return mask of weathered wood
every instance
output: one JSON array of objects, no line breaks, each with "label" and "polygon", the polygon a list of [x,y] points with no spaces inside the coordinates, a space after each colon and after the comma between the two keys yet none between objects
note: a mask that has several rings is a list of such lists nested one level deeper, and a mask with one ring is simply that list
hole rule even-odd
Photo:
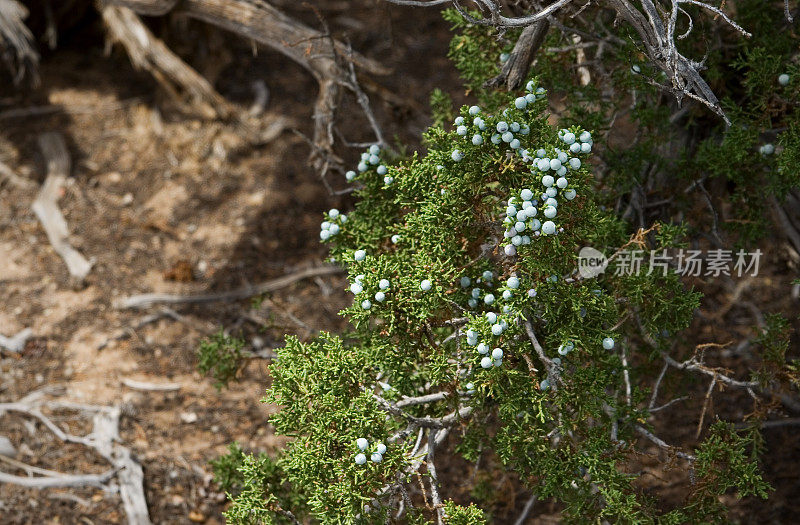
[{"label": "weathered wood", "polygon": [[170,91],[174,91],[173,84],[190,94],[194,99],[204,105],[206,112],[211,112],[212,116],[230,118],[235,112],[234,108],[219,94],[207,80],[182,60],[148,29],[136,13],[126,7],[107,5],[102,1],[97,3],[112,41],[120,43],[125,49],[131,61],[135,67],[149,72]]},{"label": "weathered wood", "polygon": [[378,63],[348,49],[343,43],[288,16],[268,3],[258,0],[183,0],[178,2],[171,0],[106,0],[108,4],[124,5],[141,14],[181,14],[225,29],[278,51],[302,66],[312,74],[318,82],[320,90],[315,105],[313,143],[320,152],[329,152],[333,141],[332,127],[341,86],[350,86],[350,81],[347,69],[342,64],[348,60],[366,72],[375,75],[386,75],[390,71]]},{"label": "weathered wood", "polygon": [[44,133],[39,138],[39,145],[47,165],[47,176],[37,197],[33,204],[32,209],[39,219],[53,248],[64,261],[75,284],[81,284],[93,265],[83,255],[72,247],[69,241],[69,230],[66,221],[57,204],[61,189],[69,173],[71,164],[69,154],[63,136],[56,132]]},{"label": "weathered wood", "polygon": [[36,82],[38,78],[36,71],[39,61],[39,56],[33,45],[33,35],[24,22],[29,13],[25,6],[14,0],[0,0],[0,56],[12,73],[15,84],[19,84],[27,73]]},{"label": "weathered wood", "polygon": [[526,77],[538,50],[541,46],[550,27],[550,23],[547,19],[543,19],[525,28],[520,35],[507,61],[503,66],[499,75],[486,82],[487,87],[496,87],[503,86],[510,91],[518,89]]}]

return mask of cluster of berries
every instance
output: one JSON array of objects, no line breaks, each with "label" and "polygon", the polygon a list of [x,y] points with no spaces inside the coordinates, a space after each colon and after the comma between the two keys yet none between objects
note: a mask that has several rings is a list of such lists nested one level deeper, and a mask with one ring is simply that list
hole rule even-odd
[{"label": "cluster of berries", "polygon": [[[505,232],[504,251],[507,256],[517,255],[517,246],[531,244],[531,236],[552,235],[562,231],[553,220],[558,214],[558,201],[559,191],[566,200],[571,201],[577,196],[575,189],[569,187],[569,181],[566,177],[569,170],[579,170],[582,164],[580,158],[571,156],[556,147],[552,158],[548,157],[545,149],[541,148],[535,152],[535,158],[528,157],[526,150],[524,158],[532,162],[532,173],[541,175],[542,193],[538,196],[531,190],[525,187],[518,196],[508,199],[504,222],[507,228]],[[563,128],[558,135],[560,140],[570,146],[570,153],[579,154],[591,152],[592,142],[591,134],[585,131],[578,136]],[[536,218],[541,209],[544,222]]]},{"label": "cluster of berries", "polygon": [[[522,149],[521,137],[527,136],[530,132],[530,127],[515,121],[508,123],[502,119],[493,126],[489,124],[480,116],[481,110],[478,106],[471,106],[468,111],[469,115],[473,118],[471,127],[462,115],[457,117],[454,123],[457,135],[464,137],[471,135],[469,140],[473,146],[481,146],[487,138],[495,145],[500,145],[504,143],[512,150],[518,151],[521,155],[525,156],[527,150]],[[526,111],[529,105],[537,101],[537,95],[543,96],[546,91],[542,88],[536,88],[533,82],[529,82],[527,88],[528,93],[524,96],[516,98],[513,106],[520,111]],[[459,163],[464,157],[463,151],[456,149],[451,152],[452,160]],[[508,110],[504,110],[503,115],[508,115]]]},{"label": "cluster of berries", "polygon": [[[587,131],[583,131],[578,135],[566,129],[561,129],[558,133],[558,138],[568,146],[570,153],[575,154],[581,153],[586,154],[591,153],[593,145],[593,140],[590,133]],[[570,164],[572,164],[573,160],[570,160]]]},{"label": "cluster of berries", "polygon": [[[384,302],[386,298],[386,292],[390,287],[390,281],[384,278],[379,281],[378,286],[378,290],[374,295],[374,300],[380,303]],[[355,277],[355,282],[350,285],[350,291],[357,296],[364,291],[363,279],[365,278],[365,274],[360,274]],[[354,254],[354,260],[357,262],[363,261],[366,256],[366,252],[363,250],[357,250]],[[366,298],[362,300],[361,305],[362,309],[369,310],[372,308],[372,302]]]},{"label": "cluster of berries", "polygon": [[[466,289],[473,285],[468,302],[469,307],[475,309],[482,302],[487,305],[493,304],[496,298],[492,290],[494,285],[493,280],[493,274],[490,270],[485,270],[480,277],[475,278],[471,278],[467,276],[462,276],[459,281],[462,288]],[[479,287],[477,287],[482,284],[490,290],[484,290]]]},{"label": "cluster of berries", "polygon": [[[472,309],[476,309],[482,304],[486,306],[491,306],[496,304],[500,304],[504,301],[510,301],[520,286],[520,279],[514,274],[506,280],[505,285],[496,290],[494,288],[493,273],[487,269],[480,277],[473,279],[467,276],[460,277],[460,284],[463,289],[467,289],[471,286],[474,286],[469,292],[468,306]],[[511,305],[506,304],[502,306],[502,314],[510,314],[513,310]],[[534,298],[537,293],[535,289],[529,289],[527,293],[529,298]],[[488,290],[478,287],[482,283]],[[494,294],[499,293],[499,297]]]},{"label": "cluster of berries", "polygon": [[334,236],[341,232],[341,228],[347,221],[347,215],[339,213],[339,210],[334,208],[327,213],[325,218],[326,220],[321,223],[320,240],[325,241]]},{"label": "cluster of berries", "polygon": [[[489,346],[485,342],[478,343],[479,332],[469,328],[466,332],[467,340],[467,344],[471,346],[475,346],[479,355],[483,356],[480,361],[481,368],[487,369],[493,366],[498,367],[502,365],[504,353],[501,348],[496,347],[490,351]],[[501,334],[508,326],[504,320],[499,319],[495,313],[490,312],[486,314],[490,323],[493,323],[493,335],[495,331],[494,327],[497,326],[497,335]]]},{"label": "cluster of berries", "polygon": [[[367,461],[367,457],[365,453],[369,447],[369,443],[367,439],[363,438],[358,438],[356,441],[356,445],[361,452],[356,454],[355,459],[355,463],[358,465],[364,465]],[[370,455],[370,460],[375,463],[379,463],[383,460],[383,456],[386,452],[387,448],[383,443],[377,443],[374,448],[374,450]]]},{"label": "cluster of berries", "polygon": [[[496,346],[490,350],[491,345],[486,342],[479,341],[481,333],[479,327],[471,327],[467,325],[465,332],[468,345],[476,348],[477,353],[481,356],[480,363],[481,367],[485,369],[502,366],[504,353],[502,348]],[[500,337],[509,327],[508,321],[503,318],[504,314],[515,315],[511,306],[507,304],[503,306],[503,314],[490,311],[485,313],[485,318],[491,334],[489,343],[492,337]],[[496,302],[508,301],[512,299],[521,286],[520,278],[512,274],[498,290],[503,290],[500,298],[496,299],[493,293],[486,293],[483,298],[483,303],[488,306]],[[493,277],[492,272],[487,270],[482,276],[483,282],[491,285]],[[466,288],[472,285],[471,279],[465,276],[461,278],[461,287]],[[471,301],[476,301],[481,292],[481,288],[473,288]],[[533,298],[538,294],[535,289],[527,290],[528,297]],[[475,280],[480,283],[481,279]]]},{"label": "cluster of berries", "polygon": [[[375,167],[375,170],[377,174],[384,177],[384,184],[388,186],[392,184],[393,180],[391,176],[387,175],[388,169],[381,161],[380,155],[381,151],[378,145],[372,145],[361,155],[361,159],[357,167],[358,173],[363,173]],[[352,181],[357,177],[357,173],[352,170],[345,172],[345,177],[348,182]]]}]

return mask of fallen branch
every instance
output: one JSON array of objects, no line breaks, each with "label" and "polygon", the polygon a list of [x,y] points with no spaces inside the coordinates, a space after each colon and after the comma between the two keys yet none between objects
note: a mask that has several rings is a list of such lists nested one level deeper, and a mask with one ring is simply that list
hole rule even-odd
[{"label": "fallen branch", "polygon": [[76,284],[81,284],[93,265],[83,255],[72,247],[69,241],[69,230],[65,219],[58,207],[57,202],[62,187],[70,171],[70,158],[62,135],[56,132],[44,133],[39,138],[39,145],[47,165],[47,176],[37,197],[33,204],[32,209],[39,219],[48,237],[50,244],[66,264],[70,275]]},{"label": "fallen branch", "polygon": [[343,60],[350,61],[358,68],[375,75],[385,75],[389,71],[377,62],[356,53],[350,52],[345,44],[334,39],[328,34],[315,30],[288,16],[268,3],[258,0],[153,0],[106,0],[107,5],[114,4],[127,7],[140,14],[152,16],[170,14],[180,14],[209,23],[276,50],[307,69],[319,83],[319,91],[314,112],[314,143],[320,150],[329,151],[332,145],[332,125],[340,86],[351,88],[348,70],[339,63]]},{"label": "fallen branch", "polygon": [[63,474],[59,476],[35,477],[27,477],[11,475],[0,471],[0,483],[9,483],[30,488],[47,488],[82,487],[91,486],[99,488],[106,488],[106,484],[116,473],[116,469],[111,469],[102,474],[96,474],[73,475]]},{"label": "fallen branch", "polygon": [[122,299],[114,303],[117,309],[141,308],[156,304],[193,304],[226,301],[232,301],[244,299],[254,296],[275,291],[288,286],[303,279],[323,275],[330,275],[339,273],[343,270],[336,266],[323,266],[310,268],[252,286],[247,286],[234,290],[216,293],[191,295],[156,294],[156,293],[137,295]]},{"label": "fallen branch", "polygon": [[135,380],[133,379],[126,378],[121,381],[123,385],[136,390],[167,392],[180,390],[181,386],[179,383],[163,383],[159,384]]}]

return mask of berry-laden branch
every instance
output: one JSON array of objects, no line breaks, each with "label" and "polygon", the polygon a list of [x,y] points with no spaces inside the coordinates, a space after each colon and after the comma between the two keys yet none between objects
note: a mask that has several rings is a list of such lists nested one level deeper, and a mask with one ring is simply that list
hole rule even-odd
[{"label": "berry-laden branch", "polygon": [[[353,327],[344,339],[327,333],[305,343],[292,336],[270,366],[272,383],[265,400],[283,408],[271,419],[279,433],[296,437],[281,459],[283,481],[308,503],[308,519],[381,522],[394,516],[476,525],[486,520],[479,507],[453,504],[443,467],[453,455],[477,466],[470,484],[514,473],[538,499],[553,498],[563,503],[565,518],[581,521],[655,521],[661,516],[641,498],[624,468],[633,452],[652,449],[639,435],[674,456],[701,466],[705,458],[699,452],[679,451],[642,425],[658,396],[645,400],[638,364],[642,358],[637,331],[629,317],[636,311],[647,327],[656,325],[676,334],[689,325],[700,298],[685,288],[674,271],[598,276],[594,279],[572,279],[581,247],[594,245],[618,254],[628,246],[644,246],[652,227],[629,235],[629,226],[599,201],[589,161],[594,143],[592,133],[576,125],[556,131],[547,123],[547,91],[531,79],[521,94],[486,97],[487,103],[462,107],[453,121],[431,128],[425,135],[427,152],[390,162],[379,146],[371,145],[344,179],[354,186],[355,207],[346,214],[332,208],[322,218],[319,239],[330,247],[330,260],[346,268],[352,303],[343,312]],[[660,249],[675,246],[665,224],[652,237]],[[242,495],[233,502],[239,516],[253,505]],[[407,491],[421,491],[423,502],[408,496]],[[691,371],[700,364],[689,362],[683,368]],[[715,488],[709,494],[715,501],[720,491]],[[256,477],[250,487],[264,487]],[[427,478],[420,469],[427,462]]]}]

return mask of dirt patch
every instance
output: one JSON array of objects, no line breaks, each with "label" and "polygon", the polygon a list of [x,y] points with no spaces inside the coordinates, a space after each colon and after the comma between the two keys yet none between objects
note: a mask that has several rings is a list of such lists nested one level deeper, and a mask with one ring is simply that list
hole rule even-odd
[{"label": "dirt patch", "polygon": [[[251,301],[175,307],[179,320],[169,317],[139,326],[141,319],[159,310],[119,311],[113,301],[129,294],[152,292],[181,293],[219,291],[266,280],[321,261],[326,253],[317,240],[321,212],[334,206],[347,208],[347,197],[331,197],[307,163],[307,143],[290,131],[268,144],[255,147],[231,125],[201,119],[179,111],[147,75],[134,71],[121,53],[104,58],[102,32],[96,20],[89,20],[79,38],[61,40],[59,49],[43,61],[41,90],[20,92],[0,87],[0,109],[35,107],[48,109],[29,117],[3,120],[0,136],[0,159],[22,177],[40,184],[45,174],[35,140],[44,131],[60,131],[67,139],[74,169],[58,203],[70,227],[72,245],[95,263],[82,290],[71,289],[65,265],[54,252],[30,208],[37,190],[0,184],[0,334],[11,335],[28,326],[35,333],[21,356],[0,359],[0,401],[13,401],[44,386],[64,385],[63,400],[123,406],[121,439],[143,463],[148,503],[153,523],[221,523],[225,497],[211,483],[208,463],[235,440],[250,450],[274,450],[285,441],[274,436],[266,417],[275,409],[259,402],[267,382],[266,363],[253,360],[242,370],[239,382],[219,392],[195,370],[198,341],[223,326],[260,347],[279,347],[286,332],[308,337],[318,329],[337,330],[344,324],[337,314],[347,303],[341,276],[307,280],[270,295],[257,311],[261,325],[245,318],[251,311]],[[436,83],[455,76],[446,58],[446,25],[434,11],[421,12],[415,22],[404,12],[364,7],[343,12],[332,4],[333,12],[320,6],[338,33],[352,32],[354,46],[400,71],[416,70],[413,78],[386,79],[388,88],[401,81],[405,86],[406,103],[373,101],[388,134],[413,143],[426,123],[426,100]],[[264,79],[271,94],[263,120],[286,119],[302,133],[310,133],[316,81],[284,57],[261,50],[254,56],[247,42],[227,44],[240,60],[225,65],[217,86],[226,97],[247,107],[252,99],[251,82]],[[0,489],[2,523],[124,523],[120,497],[93,488],[37,491],[4,484]],[[43,468],[72,473],[103,472],[109,465],[82,445],[64,445],[42,427],[11,413],[0,417],[2,432],[20,451],[19,460]],[[124,379],[181,385],[176,392],[141,392],[123,385]],[[343,120],[342,132],[352,141],[370,140],[368,123]],[[419,67],[419,56],[435,57],[427,73]],[[176,279],[171,273],[179,264],[191,277]],[[76,418],[66,415],[55,420],[66,429]],[[392,38],[384,30],[392,25],[398,29]],[[377,12],[383,22],[371,30]],[[70,429],[80,434],[91,430],[86,427]]]}]

